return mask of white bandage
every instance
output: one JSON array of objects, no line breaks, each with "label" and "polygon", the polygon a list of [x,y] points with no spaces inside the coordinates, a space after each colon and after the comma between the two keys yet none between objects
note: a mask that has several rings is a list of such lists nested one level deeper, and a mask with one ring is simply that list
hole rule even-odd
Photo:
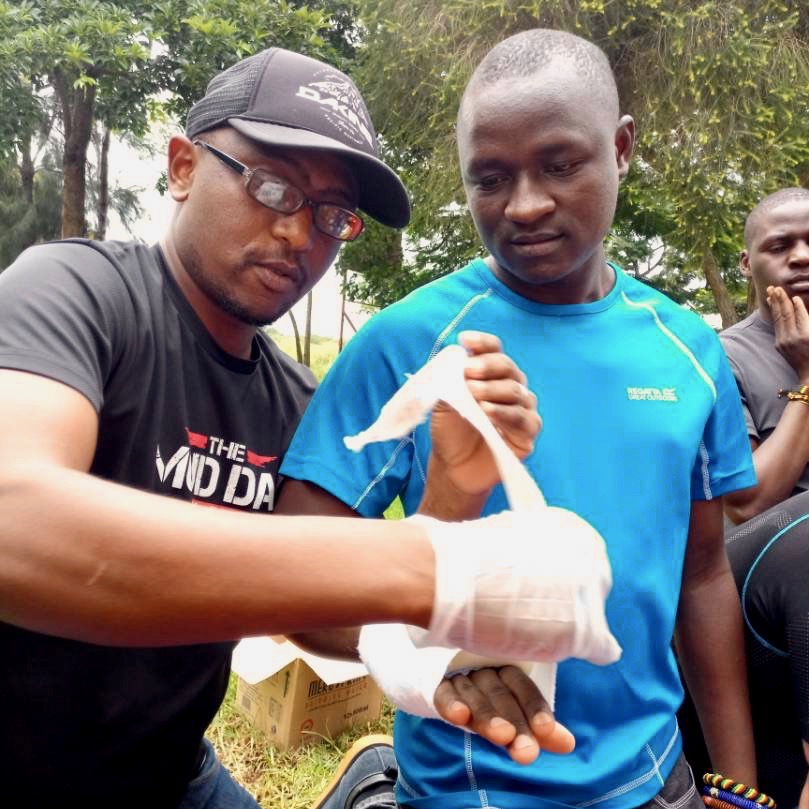
[{"label": "white bandage", "polygon": [[436,555],[436,587],[434,609],[429,630],[388,625],[363,627],[360,637],[359,653],[373,676],[396,706],[419,716],[438,717],[431,699],[447,670],[516,663],[528,669],[551,707],[554,702],[556,661],[575,656],[601,665],[616,661],[622,652],[606,623],[604,605],[611,586],[611,574],[604,542],[596,530],[572,511],[546,506],[543,496],[530,475],[496,431],[467,388],[463,371],[467,353],[458,345],[443,350],[404,384],[383,408],[377,421],[367,430],[344,441],[355,452],[369,442],[402,437],[424,420],[437,400],[444,400],[479,429],[495,458],[512,511],[464,523],[446,523],[419,515],[411,517],[426,528]]}]

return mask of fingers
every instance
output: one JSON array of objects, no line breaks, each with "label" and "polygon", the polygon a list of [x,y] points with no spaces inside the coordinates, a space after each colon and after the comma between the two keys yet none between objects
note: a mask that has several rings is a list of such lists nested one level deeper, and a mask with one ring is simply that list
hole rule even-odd
[{"label": "fingers", "polygon": [[786,336],[792,334],[795,328],[795,315],[792,302],[784,290],[780,287],[771,286],[767,288],[767,302],[770,308],[776,335],[782,334]]},{"label": "fingers", "polygon": [[530,728],[538,743],[540,748],[555,753],[564,754],[572,752],[575,747],[575,739],[572,733],[564,726],[556,721],[547,702],[531,678],[521,669],[514,666],[506,666],[499,670],[500,678],[509,689],[520,706],[523,716],[528,717],[530,721]]},{"label": "fingers", "polygon": [[491,421],[498,429],[517,454],[524,457],[532,451],[534,441],[541,428],[542,422],[537,410],[537,396],[527,388],[527,378],[512,359],[502,352],[500,340],[494,335],[481,332],[462,332],[458,338],[471,354],[464,369],[469,389]]},{"label": "fingers", "polygon": [[[452,678],[445,679],[436,691],[434,700],[439,712],[444,718],[461,727],[472,729],[493,743],[502,746],[509,744],[514,738],[516,734],[514,726],[502,717],[496,716],[496,712],[487,695],[478,689],[467,675],[454,675]],[[463,714],[461,707],[465,708],[465,720],[461,721]]]},{"label": "fingers", "polygon": [[772,286],[767,288],[767,303],[770,309],[775,335],[775,347],[793,368],[804,385],[809,375],[809,315],[803,300],[797,296],[790,298],[782,288]]},{"label": "fingers", "polygon": [[781,335],[788,339],[809,333],[809,315],[802,299],[798,296],[790,298],[782,287],[767,287],[767,303],[770,309],[777,336]]},{"label": "fingers", "polygon": [[556,720],[550,712],[542,712],[533,716],[531,720],[531,728],[541,748],[550,752],[561,754],[571,753],[575,748],[575,738],[570,730]]},{"label": "fingers", "polygon": [[519,457],[525,457],[531,453],[536,439],[542,427],[542,421],[537,408],[537,398],[535,394],[516,380],[501,380],[485,382],[470,380],[467,383],[471,392],[492,423]]},{"label": "fingers", "polygon": [[466,363],[465,372],[467,379],[493,380],[500,379],[512,379],[524,385],[527,381],[525,375],[508,355],[503,353],[500,341],[495,335],[479,332],[461,332],[458,339],[467,350],[470,355]]},{"label": "fingers", "polygon": [[539,746],[518,703],[495,669],[485,669],[465,675],[457,675],[452,678],[452,683],[460,698],[470,709],[472,715],[468,727],[494,744],[505,747],[513,759],[519,763],[526,764],[534,761],[539,754]]},{"label": "fingers", "polygon": [[809,334],[809,314],[802,298],[797,296],[791,301],[793,302],[795,322],[797,330],[803,334]]},{"label": "fingers", "polygon": [[519,667],[507,666],[500,669],[482,669],[465,675],[459,674],[443,681],[435,693],[435,705],[442,717],[453,724],[471,729],[492,743],[506,748],[511,758],[517,763],[529,764],[535,760],[542,749],[561,754],[572,752],[576,742],[569,730],[556,721],[535,683]]},{"label": "fingers", "polygon": [[467,727],[472,717],[471,709],[459,698],[451,679],[444,679],[435,691],[434,698],[434,704],[439,714],[448,722],[460,727]]},{"label": "fingers", "polygon": [[542,427],[542,421],[536,409],[536,405],[516,407],[488,402],[480,402],[481,407],[491,422],[496,428],[512,451],[521,459],[528,457],[533,451],[536,439]]},{"label": "fingers", "polygon": [[471,355],[500,352],[502,348],[501,342],[497,336],[486,332],[470,331],[463,331],[458,334],[458,340],[460,344],[464,346]]}]

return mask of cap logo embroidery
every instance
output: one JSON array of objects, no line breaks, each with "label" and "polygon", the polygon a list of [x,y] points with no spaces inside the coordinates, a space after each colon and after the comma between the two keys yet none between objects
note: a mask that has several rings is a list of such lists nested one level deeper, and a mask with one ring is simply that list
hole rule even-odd
[{"label": "cap logo embroidery", "polygon": [[364,117],[362,103],[353,87],[345,82],[333,80],[308,83],[298,87],[297,96],[320,105],[330,123],[354,141],[359,142],[364,139],[370,148],[374,149],[374,137]]}]

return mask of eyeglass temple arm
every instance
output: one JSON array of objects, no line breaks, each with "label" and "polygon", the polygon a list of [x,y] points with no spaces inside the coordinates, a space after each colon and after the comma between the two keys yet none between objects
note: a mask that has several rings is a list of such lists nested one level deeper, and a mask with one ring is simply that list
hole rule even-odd
[{"label": "eyeglass temple arm", "polygon": [[194,144],[202,147],[214,154],[218,159],[240,174],[245,175],[245,179],[249,179],[250,174],[253,172],[244,164],[202,140],[198,140],[193,141]]}]

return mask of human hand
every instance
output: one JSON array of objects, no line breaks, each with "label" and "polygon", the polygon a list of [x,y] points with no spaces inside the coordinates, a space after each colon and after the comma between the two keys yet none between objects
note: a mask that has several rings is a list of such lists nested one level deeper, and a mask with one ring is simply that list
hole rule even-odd
[{"label": "human hand", "polygon": [[790,298],[782,287],[769,286],[767,290],[767,303],[770,309],[775,333],[775,344],[777,349],[792,367],[795,371],[801,384],[809,384],[809,314],[801,297]]},{"label": "human hand", "polygon": [[418,639],[418,646],[448,647],[502,660],[556,662],[574,656],[602,666],[618,660],[622,651],[606,622],[605,602],[613,582],[605,542],[591,525],[571,511],[550,506],[522,511],[508,511],[469,522],[443,522],[421,515],[410,516],[426,528],[434,550],[436,575],[434,608],[429,627]]},{"label": "human hand", "polygon": [[[459,334],[459,341],[470,355],[465,364],[465,378],[469,390],[512,451],[522,460],[532,452],[541,425],[536,396],[526,387],[526,377],[510,357],[503,353],[500,340],[492,334],[468,331]],[[439,402],[433,409],[431,427],[432,446],[431,465],[431,479],[437,477],[463,495],[485,495],[501,479],[490,449],[478,430],[449,405]]]},{"label": "human hand", "polygon": [[542,749],[559,754],[571,753],[575,746],[575,739],[568,729],[555,720],[546,701],[535,684],[524,671],[514,666],[505,666],[497,669],[489,668],[471,672],[467,675],[459,674],[445,678],[435,691],[434,704],[442,718],[455,725],[472,730],[493,744],[504,747],[515,762],[528,765],[535,760]]}]

